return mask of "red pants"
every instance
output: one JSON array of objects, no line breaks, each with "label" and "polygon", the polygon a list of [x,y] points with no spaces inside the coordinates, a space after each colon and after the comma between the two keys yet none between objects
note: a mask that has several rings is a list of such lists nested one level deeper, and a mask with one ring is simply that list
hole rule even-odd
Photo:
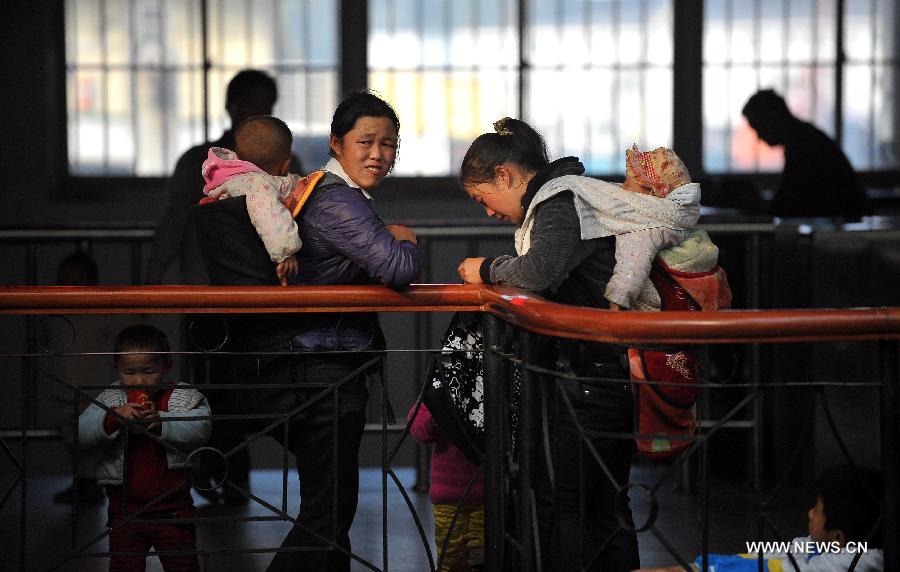
[{"label": "red pants", "polygon": [[[158,552],[175,551],[196,551],[196,530],[193,523],[175,524],[121,524],[120,518],[110,519],[109,552],[148,553],[152,547]],[[200,570],[197,556],[192,554],[178,555],[159,554],[159,559],[166,572],[194,572]],[[145,570],[146,554],[139,555],[115,556],[110,557],[110,572],[128,572]]]}]

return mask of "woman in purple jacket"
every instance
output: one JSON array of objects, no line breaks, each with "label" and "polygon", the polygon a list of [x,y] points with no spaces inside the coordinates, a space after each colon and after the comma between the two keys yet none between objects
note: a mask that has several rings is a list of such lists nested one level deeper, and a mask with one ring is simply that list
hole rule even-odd
[{"label": "woman in purple jacket", "polygon": [[[260,410],[289,412],[320,393],[324,385],[339,382],[334,394],[328,393],[294,416],[290,424],[289,449],[294,454],[300,478],[301,505],[298,520],[281,545],[286,548],[317,546],[322,550],[281,552],[274,557],[269,570],[350,570],[349,531],[356,512],[359,480],[358,453],[365,422],[365,408],[368,397],[364,372],[356,371],[386,347],[376,314],[326,314],[279,316],[281,326],[252,333],[256,350],[295,351],[297,356],[278,357],[261,367],[258,376],[260,383],[289,383],[298,385],[298,391],[280,392]],[[303,245],[298,253],[299,271],[290,284],[382,284],[395,288],[406,287],[416,278],[424,264],[424,253],[417,247],[415,235],[406,227],[385,224],[374,210],[368,192],[379,185],[394,166],[398,144],[399,121],[392,107],[375,95],[359,91],[342,100],[331,122],[330,147],[331,160],[323,167],[325,173],[296,219]],[[305,351],[354,350],[347,353],[303,355]],[[283,432],[280,428],[272,432],[279,438]]]}]

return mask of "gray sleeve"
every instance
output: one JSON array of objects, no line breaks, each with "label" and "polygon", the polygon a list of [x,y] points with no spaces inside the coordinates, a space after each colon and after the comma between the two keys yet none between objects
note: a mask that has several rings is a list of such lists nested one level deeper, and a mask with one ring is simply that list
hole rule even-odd
[{"label": "gray sleeve", "polygon": [[576,267],[591,253],[591,248],[580,238],[580,228],[572,194],[566,191],[546,201],[535,208],[530,247],[526,254],[519,256],[499,256],[490,263],[490,273],[491,283],[512,286],[535,292],[555,291]]},{"label": "gray sleeve", "polygon": [[[181,421],[170,421],[161,423],[161,439],[173,445],[182,451],[189,452],[205,444],[208,440],[211,433],[211,419],[192,419]],[[212,414],[205,398],[202,398],[196,407],[186,412],[159,412],[159,417],[167,419],[177,419],[181,417],[207,417]]]},{"label": "gray sleeve", "polygon": [[631,308],[643,289],[645,283],[649,278],[652,263],[658,249],[654,241],[653,229],[646,229],[616,236],[615,265],[614,272],[609,281],[604,295],[608,300],[624,308]]},{"label": "gray sleeve", "polygon": [[110,434],[105,433],[103,426],[108,411],[95,403],[91,403],[79,417],[78,422],[79,440],[82,446],[93,446],[115,440],[119,436],[119,431],[117,430]]},{"label": "gray sleeve", "polygon": [[610,301],[624,308],[633,308],[650,276],[652,264],[657,255],[662,249],[680,244],[686,236],[686,232],[677,231],[662,227],[636,231],[617,236],[615,253],[616,263],[613,275],[609,281],[604,295]]}]

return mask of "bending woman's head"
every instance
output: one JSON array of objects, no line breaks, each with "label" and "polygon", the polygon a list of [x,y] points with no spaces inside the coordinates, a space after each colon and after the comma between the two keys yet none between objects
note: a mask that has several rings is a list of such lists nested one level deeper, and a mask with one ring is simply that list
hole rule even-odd
[{"label": "bending woman's head", "polygon": [[548,165],[549,161],[545,143],[541,135],[525,122],[507,117],[494,123],[495,132],[482,134],[471,144],[461,164],[459,178],[469,196],[484,207],[488,216],[520,224],[524,213],[521,202],[526,190],[528,181],[539,171]]},{"label": "bending woman's head", "polygon": [[331,156],[338,160],[347,175],[362,189],[376,188],[393,168],[399,143],[398,139],[400,123],[395,111],[389,104],[374,94],[367,92],[354,92],[345,98],[338,106],[332,118],[329,143]]}]

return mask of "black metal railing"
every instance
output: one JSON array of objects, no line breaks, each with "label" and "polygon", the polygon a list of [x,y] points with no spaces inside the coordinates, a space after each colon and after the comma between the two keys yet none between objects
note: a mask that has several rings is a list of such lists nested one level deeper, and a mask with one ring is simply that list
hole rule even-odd
[{"label": "black metal railing", "polygon": [[[0,291],[0,311],[7,321],[54,313],[232,313],[346,311],[368,310],[397,312],[484,311],[485,416],[486,568],[536,570],[546,546],[537,529],[534,479],[540,475],[540,461],[549,455],[543,436],[548,421],[548,396],[556,385],[611,383],[607,378],[580,375],[576,367],[549,364],[542,358],[550,338],[669,347],[674,344],[814,342],[820,344],[843,340],[879,340],[878,356],[865,356],[881,364],[878,380],[799,379],[775,383],[704,383],[703,392],[745,391],[732,408],[693,438],[687,449],[667,467],[665,476],[648,483],[614,483],[621,493],[642,494],[644,504],[656,508],[634,526],[644,540],[652,537],[682,566],[694,556],[663,532],[659,519],[678,517],[662,509],[657,494],[686,465],[698,460],[700,516],[697,521],[699,551],[705,554],[716,532],[709,527],[710,458],[709,444],[725,424],[746,409],[764,403],[764,393],[780,386],[814,393],[813,404],[821,411],[847,462],[858,463],[827,395],[829,387],[846,387],[878,393],[881,420],[878,450],[885,483],[881,526],[885,540],[898,537],[898,412],[897,340],[900,335],[900,309],[719,312],[618,313],[562,307],[514,290],[465,286],[422,285],[401,294],[377,287],[225,288],[160,287],[134,288],[6,288]],[[18,492],[18,516],[12,527],[4,526],[4,552],[23,569],[58,567],[73,558],[106,558],[111,553],[94,547],[107,531],[101,530],[82,543],[77,504],[72,509],[70,550],[34,553],[34,516],[47,508],[48,499],[29,495],[36,435],[31,435],[36,393],[28,375],[21,375],[17,396],[12,384],[7,384],[10,410],[20,410],[19,427],[7,416],[1,443],[6,487],[0,504],[0,517],[15,510],[11,502]],[[353,553],[349,556],[361,566],[371,569],[398,567],[405,558],[394,553],[387,498],[393,482],[414,521],[427,567],[436,568],[435,551],[426,533],[428,518],[417,513],[413,497],[403,488],[394,463],[407,433],[389,433],[387,392],[382,392],[381,447],[382,543],[377,555]],[[323,387],[312,399],[286,411],[211,416],[212,422],[263,423],[238,448],[277,429],[282,439],[290,440],[289,420],[318,399],[335,399],[352,373]],[[287,492],[287,452],[282,463],[282,489],[277,499],[250,495],[253,502],[269,514],[234,517],[195,517],[194,522],[203,528],[224,521],[252,526],[259,521],[292,521]],[[772,515],[773,502],[797,463],[795,454],[788,465],[763,492],[758,507],[759,534],[780,533],[781,527]],[[197,551],[208,570],[227,566],[230,558],[284,550],[275,545],[211,547],[201,545]],[[36,352],[4,352],[2,361],[25,360],[27,370],[43,359],[67,354],[45,350]],[[73,414],[98,386],[83,386],[58,379],[74,396]],[[283,386],[232,384],[198,386],[202,390],[265,391]],[[522,394],[516,399],[508,385],[512,364],[523,370]],[[886,569],[897,570],[897,548],[885,544]],[[564,398],[562,406],[578,427],[578,417]],[[807,446],[808,428],[797,438],[796,449]],[[517,415],[515,454],[512,448],[512,414]],[[232,451],[201,451],[227,460]],[[595,554],[584,553],[581,560],[588,570]],[[131,431],[147,433],[138,423],[125,422]],[[326,539],[326,550],[341,550],[332,539]],[[412,348],[433,356],[440,348]],[[18,532],[18,549],[10,549],[13,532]],[[602,466],[604,461],[587,448],[586,454]],[[176,352],[207,357],[211,352]],[[219,358],[229,358],[229,352],[215,352]],[[617,436],[628,440],[641,436],[632,434]],[[588,445],[591,440],[582,432],[581,441]]]}]

